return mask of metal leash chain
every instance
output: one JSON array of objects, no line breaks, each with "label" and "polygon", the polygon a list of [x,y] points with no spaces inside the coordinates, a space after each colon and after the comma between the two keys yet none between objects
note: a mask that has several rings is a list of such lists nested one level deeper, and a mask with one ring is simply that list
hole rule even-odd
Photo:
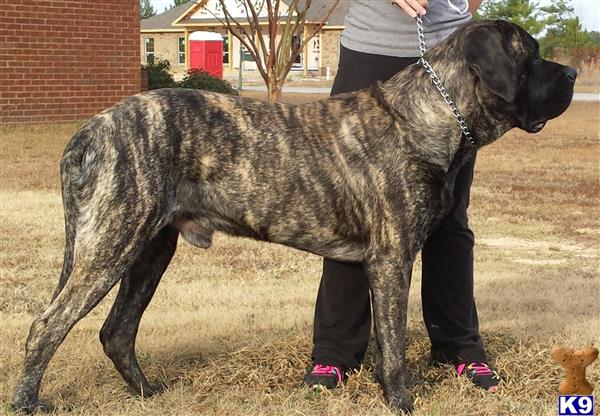
[{"label": "metal leash chain", "polygon": [[418,63],[422,65],[431,78],[432,82],[452,111],[454,117],[457,121],[465,137],[470,145],[477,148],[477,144],[473,138],[467,125],[457,106],[447,92],[441,80],[433,68],[425,58],[426,48],[423,23],[421,15],[417,14],[416,18],[418,38],[420,53],[421,57],[418,62]]}]

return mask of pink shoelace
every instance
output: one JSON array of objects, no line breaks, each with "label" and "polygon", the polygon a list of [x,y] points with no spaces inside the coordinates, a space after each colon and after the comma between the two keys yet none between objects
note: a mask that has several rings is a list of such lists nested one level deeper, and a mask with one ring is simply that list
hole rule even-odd
[{"label": "pink shoelace", "polygon": [[342,372],[340,368],[338,367],[327,365],[316,364],[313,369],[312,374],[315,375],[321,376],[334,375],[337,379],[338,383],[342,383],[343,379]]},{"label": "pink shoelace", "polygon": [[488,375],[493,375],[494,373],[487,364],[483,363],[472,363],[467,366],[466,364],[461,364],[457,367],[457,371],[458,375],[462,374],[466,367],[468,371],[474,371],[475,374],[483,376]]}]

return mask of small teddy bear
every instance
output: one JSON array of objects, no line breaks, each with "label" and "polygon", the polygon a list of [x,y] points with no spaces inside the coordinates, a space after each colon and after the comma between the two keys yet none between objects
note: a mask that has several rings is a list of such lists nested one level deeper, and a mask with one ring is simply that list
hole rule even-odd
[{"label": "small teddy bear", "polygon": [[589,395],[593,392],[593,387],[587,380],[585,376],[586,367],[596,360],[599,353],[598,349],[591,347],[587,347],[582,349],[576,350],[572,348],[554,347],[550,353],[551,357],[564,369],[566,377],[561,383],[559,387],[559,393],[563,395]]}]

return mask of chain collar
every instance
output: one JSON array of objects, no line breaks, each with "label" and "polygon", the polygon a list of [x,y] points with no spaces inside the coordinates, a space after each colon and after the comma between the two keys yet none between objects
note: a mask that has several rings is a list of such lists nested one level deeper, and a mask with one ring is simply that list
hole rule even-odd
[{"label": "chain collar", "polygon": [[432,82],[444,100],[452,111],[453,115],[460,127],[467,141],[472,147],[477,148],[477,144],[472,136],[463,116],[461,114],[457,106],[447,92],[441,80],[431,65],[425,58],[426,48],[423,23],[421,15],[417,14],[416,19],[418,38],[420,53],[421,57],[418,62],[419,64],[423,66],[425,70],[431,78]]}]

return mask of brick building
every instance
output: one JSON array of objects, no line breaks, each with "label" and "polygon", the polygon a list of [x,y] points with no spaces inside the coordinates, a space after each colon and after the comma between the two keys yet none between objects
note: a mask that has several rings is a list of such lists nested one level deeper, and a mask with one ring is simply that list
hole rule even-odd
[{"label": "brick building", "polygon": [[[141,21],[141,63],[145,64],[156,58],[168,60],[176,77],[182,77],[189,66],[189,58],[186,48],[190,34],[195,31],[217,32],[223,36],[223,63],[226,68],[239,68],[240,56],[240,41],[232,35],[223,24],[223,15],[218,0],[206,0],[186,3],[149,18]],[[319,33],[307,43],[304,53],[300,55],[292,70],[309,71],[324,73],[329,69],[332,74],[337,70],[339,57],[340,36],[344,26],[344,19],[350,4],[350,0],[342,0]],[[314,0],[307,16],[307,30],[312,31],[316,23],[325,15],[331,4],[329,0]],[[237,18],[241,23],[247,19],[237,0],[229,0],[228,9],[234,13],[238,12]],[[263,6],[261,17],[263,24],[267,25],[266,10]],[[253,62],[244,62],[245,69],[252,69]],[[298,34],[298,42],[304,34]],[[285,0],[284,4],[290,2]]]},{"label": "brick building", "polygon": [[125,97],[140,91],[140,37],[139,0],[24,0],[18,1],[0,0],[0,123],[72,121],[86,118],[110,106]]}]

